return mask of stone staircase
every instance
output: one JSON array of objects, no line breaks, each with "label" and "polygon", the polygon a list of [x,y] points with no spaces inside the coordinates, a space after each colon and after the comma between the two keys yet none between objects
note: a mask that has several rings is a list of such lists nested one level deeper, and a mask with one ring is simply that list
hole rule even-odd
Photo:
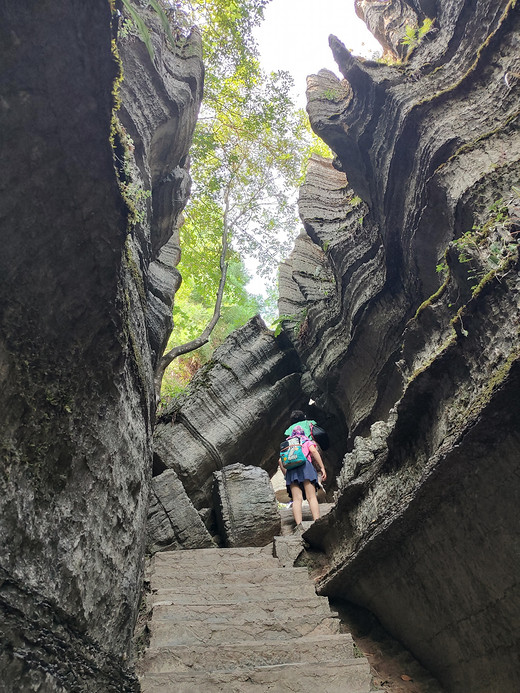
[{"label": "stone staircase", "polygon": [[149,626],[151,633],[150,645],[139,665],[139,675],[143,693],[220,693],[306,691],[318,690],[322,693],[369,693],[371,682],[368,660],[355,656],[352,639],[349,634],[339,632],[339,621],[331,612],[326,598],[317,596],[306,568],[283,567],[273,553],[273,544],[263,548],[204,549],[157,553],[153,559],[150,600],[153,612]]}]

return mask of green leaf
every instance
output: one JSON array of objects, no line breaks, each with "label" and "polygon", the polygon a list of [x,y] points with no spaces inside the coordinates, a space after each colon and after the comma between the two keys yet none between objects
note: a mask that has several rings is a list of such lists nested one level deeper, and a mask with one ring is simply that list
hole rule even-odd
[{"label": "green leaf", "polygon": [[149,5],[151,5],[158,15],[164,30],[167,36],[171,46],[172,50],[175,51],[176,44],[172,33],[170,23],[165,13],[158,0],[148,0]]},{"label": "green leaf", "polygon": [[122,0],[125,8],[130,15],[138,31],[141,38],[145,44],[152,61],[154,60],[154,51],[149,30],[141,17],[132,5],[130,0]]},{"label": "green leaf", "polygon": [[428,18],[429,17],[425,18],[422,24],[419,28],[417,32],[417,37],[419,41],[430,31],[433,25],[434,21],[434,19]]}]

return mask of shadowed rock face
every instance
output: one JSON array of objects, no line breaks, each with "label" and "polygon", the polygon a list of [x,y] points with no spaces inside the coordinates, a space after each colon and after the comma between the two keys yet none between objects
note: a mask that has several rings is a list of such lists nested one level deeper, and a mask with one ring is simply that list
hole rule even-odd
[{"label": "shadowed rock face", "polygon": [[372,306],[373,315],[361,336],[356,326],[372,298],[384,289],[387,273],[383,244],[378,227],[365,218],[369,207],[349,187],[344,173],[336,171],[327,160],[314,158],[310,161],[306,183],[300,192],[300,210],[309,233],[299,237],[288,261],[281,266],[279,310],[281,314],[295,317],[284,324],[319,391],[342,412],[349,428],[355,428],[370,415],[377,402],[379,373],[378,355],[391,338],[381,328],[391,314],[396,316],[398,323],[393,336],[397,339],[404,322],[399,317],[400,302],[392,300],[393,296]]},{"label": "shadowed rock face", "polygon": [[[284,325],[311,378],[343,414],[351,436],[341,475],[336,509],[309,530],[305,539],[328,553],[332,565],[319,584],[319,593],[350,599],[371,608],[390,631],[406,644],[450,691],[510,690],[516,686],[519,592],[511,562],[519,534],[510,528],[518,506],[520,490],[515,468],[519,454],[518,345],[520,317],[520,283],[518,267],[520,140],[518,136],[520,15],[512,2],[389,2],[386,12],[402,6],[405,25],[409,12],[435,19],[434,29],[403,63],[391,66],[355,60],[335,36],[329,41],[345,81],[324,70],[308,79],[308,110],[313,127],[337,154],[333,165],[315,158],[299,199],[305,229],[282,273],[280,312],[295,316]],[[370,23],[384,11],[378,2],[357,2]]]},{"label": "shadowed rock face", "polygon": [[[200,99],[202,68],[196,37],[175,56],[166,50],[156,54],[157,69],[144,59],[139,40],[125,49],[124,119],[136,142],[137,167],[147,188],[151,182],[153,216],[137,226],[130,226],[117,181],[110,138],[113,99],[111,95],[118,70],[111,51],[111,10],[106,0],[87,3],[73,0],[26,5],[8,1],[2,5],[0,104],[1,157],[0,210],[3,249],[0,258],[0,454],[0,604],[2,611],[0,667],[4,681],[12,681],[15,689],[133,691],[136,684],[125,665],[139,599],[152,457],[153,367],[157,345],[165,340],[164,308],[157,305],[170,302],[174,287],[166,269],[161,274],[162,252],[184,202],[171,199],[187,186],[184,165]],[[161,87],[161,107],[145,122],[141,116],[145,100]],[[162,194],[170,171],[173,180],[168,197]],[[161,127],[166,129],[173,147],[160,138]]]},{"label": "shadowed rock face", "polygon": [[204,524],[202,518],[191,502],[181,482],[173,469],[169,469],[152,479],[148,520],[148,539],[147,552],[152,553],[167,550],[209,548],[216,545]]},{"label": "shadowed rock face", "polygon": [[[363,432],[371,421],[385,417],[402,392],[403,378],[396,364],[400,359],[401,335],[420,304],[437,290],[444,279],[436,270],[450,241],[489,219],[489,208],[496,199],[511,197],[517,174],[518,140],[515,136],[518,106],[518,92],[515,14],[507,3],[480,3],[473,13],[463,3],[456,11],[450,2],[436,17],[437,32],[425,38],[406,63],[395,67],[355,60],[336,38],[331,38],[332,50],[347,79],[341,81],[326,70],[308,79],[308,111],[314,128],[337,153],[335,165],[346,177],[322,161],[313,161],[299,201],[307,235],[318,248],[311,251],[308,240],[300,239],[284,273],[279,305],[283,314],[308,314],[304,340],[295,340],[314,379],[333,396],[345,415],[352,434]],[[466,288],[455,307],[467,298]]]}]

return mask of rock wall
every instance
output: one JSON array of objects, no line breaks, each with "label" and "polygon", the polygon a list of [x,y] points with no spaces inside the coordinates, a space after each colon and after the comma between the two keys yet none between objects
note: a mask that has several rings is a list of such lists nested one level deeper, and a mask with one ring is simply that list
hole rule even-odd
[{"label": "rock wall", "polygon": [[[519,533],[511,528],[520,493],[514,462],[519,457],[518,348],[520,313],[518,234],[520,227],[519,152],[519,12],[514,2],[427,2],[396,0],[384,4],[368,0],[355,3],[376,34],[387,29],[385,49],[402,60],[389,64],[356,60],[335,36],[329,41],[344,80],[325,70],[308,79],[308,111],[314,129],[336,153],[334,163],[314,158],[299,203],[306,231],[283,269],[279,312],[291,316],[284,325],[312,380],[342,413],[350,434],[335,510],[306,533],[306,540],[328,552],[331,567],[319,584],[320,593],[352,600],[369,608],[451,691],[512,690],[518,677],[517,643],[520,595],[512,564]],[[434,20],[433,28],[410,52],[398,51],[400,34],[414,15],[419,26],[427,15]]]},{"label": "rock wall", "polygon": [[136,264],[147,268],[144,278],[144,289],[147,297],[145,317],[154,367],[164,351],[173,326],[172,319],[173,297],[180,284],[181,278],[176,266],[180,260],[179,229],[182,222],[182,212],[188,200],[191,184],[189,173],[189,148],[197,119],[203,84],[202,43],[198,31],[195,27],[187,39],[180,32],[175,32],[175,54],[164,34],[158,17],[152,9],[141,7],[139,11],[149,28],[154,54],[153,63],[143,41],[135,30],[119,39],[118,44],[125,77],[121,85],[121,108],[118,115],[126,133],[132,140],[132,169],[138,182],[151,193],[148,224],[137,227]]},{"label": "rock wall", "polygon": [[[175,245],[173,232],[187,186],[186,157],[201,95],[202,71],[199,40],[194,36],[173,54],[150,22],[156,57],[153,65],[138,38],[130,38],[124,48],[123,119],[135,142],[135,160],[125,148],[137,182],[153,190],[139,222],[132,224],[117,181],[111,130],[119,68],[111,46],[114,17],[108,0],[24,4],[9,0],[2,5],[0,101],[1,158],[0,209],[3,248],[0,259],[0,537],[1,671],[6,690],[107,691],[134,690],[137,685],[128,665],[130,642],[139,602],[152,457],[151,441],[154,407],[153,366],[168,325],[163,304],[171,306],[175,278],[163,261]],[[151,98],[158,106],[148,118],[143,117]],[[125,154],[116,136],[116,154]]]}]

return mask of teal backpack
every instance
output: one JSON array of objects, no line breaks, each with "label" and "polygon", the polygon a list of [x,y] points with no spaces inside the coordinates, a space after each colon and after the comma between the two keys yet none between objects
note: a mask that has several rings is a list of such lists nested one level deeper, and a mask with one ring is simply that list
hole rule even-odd
[{"label": "teal backpack", "polygon": [[292,436],[280,444],[280,456],[282,463],[287,470],[304,465],[308,461],[303,451],[302,444],[308,439],[304,436],[295,435],[297,436]]}]

